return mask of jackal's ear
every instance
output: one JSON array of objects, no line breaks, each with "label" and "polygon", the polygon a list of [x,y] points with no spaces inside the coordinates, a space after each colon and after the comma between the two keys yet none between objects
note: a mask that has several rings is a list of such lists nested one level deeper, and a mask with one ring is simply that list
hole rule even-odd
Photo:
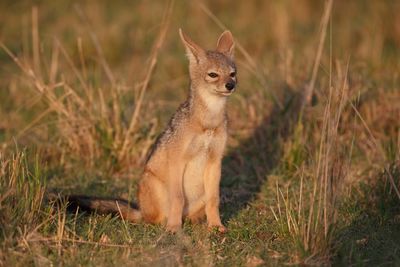
[{"label": "jackal's ear", "polygon": [[205,51],[199,46],[192,41],[188,36],[183,33],[182,29],[179,29],[179,33],[183,44],[184,44],[188,58],[191,63],[199,63],[200,59],[205,55]]},{"label": "jackal's ear", "polygon": [[230,58],[233,59],[234,55],[234,40],[232,35],[230,31],[229,30],[225,30],[220,36],[217,43],[217,48],[215,49],[219,52],[224,54]]}]

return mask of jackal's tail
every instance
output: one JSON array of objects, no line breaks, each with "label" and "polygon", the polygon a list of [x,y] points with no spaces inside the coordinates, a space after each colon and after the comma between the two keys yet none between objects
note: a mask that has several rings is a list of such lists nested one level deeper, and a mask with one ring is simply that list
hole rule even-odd
[{"label": "jackal's tail", "polygon": [[131,222],[137,222],[141,221],[142,216],[138,206],[134,203],[129,202],[126,200],[118,198],[114,198],[96,197],[80,195],[70,195],[62,196],[52,193],[47,193],[47,200],[58,202],[58,203],[62,202],[66,203],[68,211],[73,212],[80,211],[95,212],[99,214],[109,214],[118,215],[122,217],[122,218]]}]

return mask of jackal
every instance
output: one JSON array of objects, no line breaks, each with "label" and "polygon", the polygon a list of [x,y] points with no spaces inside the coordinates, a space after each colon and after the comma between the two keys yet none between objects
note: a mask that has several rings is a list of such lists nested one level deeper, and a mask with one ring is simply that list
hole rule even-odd
[{"label": "jackal", "polygon": [[189,60],[190,88],[187,100],[181,104],[164,131],[158,138],[151,151],[145,165],[143,174],[138,187],[138,207],[128,205],[125,201],[113,199],[103,199],[78,196],[67,196],[68,201],[85,209],[93,209],[100,213],[119,213],[124,219],[134,222],[144,221],[150,223],[166,224],[166,229],[173,232],[181,228],[183,217],[197,222],[206,216],[209,228],[215,227],[223,233],[226,229],[221,222],[219,210],[219,188],[221,173],[221,162],[227,138],[227,122],[226,105],[227,97],[234,92],[237,82],[233,51],[234,47],[234,40],[230,31],[223,32],[218,39],[216,50],[208,51],[196,44],[179,29],[180,36]]}]

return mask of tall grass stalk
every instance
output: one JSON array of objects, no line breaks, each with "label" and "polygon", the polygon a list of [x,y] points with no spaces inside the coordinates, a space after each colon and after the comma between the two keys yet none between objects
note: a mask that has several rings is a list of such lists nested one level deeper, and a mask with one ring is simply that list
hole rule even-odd
[{"label": "tall grass stalk", "polygon": [[[271,208],[282,234],[290,239],[296,252],[292,256],[294,262],[310,264],[324,262],[328,262],[335,247],[334,240],[337,227],[338,197],[340,193],[340,185],[346,176],[346,168],[343,164],[346,160],[343,155],[348,148],[340,144],[338,134],[342,112],[347,102],[347,77],[345,77],[340,90],[330,87],[328,91],[328,98],[325,106],[320,135],[318,136],[319,144],[316,148],[314,160],[304,161],[300,168],[302,172],[296,172],[292,179],[299,177],[299,188],[288,186],[284,189],[277,183],[276,190],[277,208]],[[290,184],[298,184],[294,182]]]}]

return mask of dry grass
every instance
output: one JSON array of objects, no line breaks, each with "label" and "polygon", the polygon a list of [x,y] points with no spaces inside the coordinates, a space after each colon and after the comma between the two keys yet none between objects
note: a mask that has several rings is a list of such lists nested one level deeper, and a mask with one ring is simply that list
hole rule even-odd
[{"label": "dry grass", "polygon": [[[328,98],[324,100],[325,106],[319,135],[315,135],[313,142],[319,145],[310,151],[311,157],[303,161],[293,175],[295,179],[300,176],[300,183],[293,186],[290,182],[283,190],[280,185],[276,184],[276,206],[270,208],[281,229],[281,234],[294,241],[296,252],[292,254],[295,264],[312,264],[329,263],[334,251],[334,241],[337,229],[337,221],[340,195],[342,191],[341,185],[346,179],[351,152],[351,144],[338,144],[340,135],[339,128],[344,108],[348,104],[348,93],[347,76],[345,76],[340,89],[332,87],[331,82],[326,94]],[[306,139],[303,122],[299,121],[296,131],[297,139]],[[285,153],[292,153],[297,149],[295,144]]]},{"label": "dry grass", "polygon": [[[158,53],[164,41],[171,14],[172,5],[169,4],[162,20],[159,35],[153,46],[144,80],[136,82],[139,91],[138,96],[134,103],[134,109],[130,119],[125,123],[121,102],[121,86],[116,81],[102,50],[95,32],[89,28],[88,33],[92,41],[102,68],[108,80],[106,88],[98,88],[87,78],[87,74],[84,51],[78,40],[78,47],[80,63],[80,70],[75,64],[63,45],[57,39],[53,43],[48,72],[44,75],[45,70],[41,63],[48,59],[42,59],[39,50],[38,10],[35,6],[32,10],[32,46],[33,56],[32,60],[21,60],[2,43],[0,45],[18,66],[28,79],[29,84],[48,108],[39,115],[17,135],[17,139],[24,134],[50,113],[56,113],[56,125],[57,131],[60,136],[59,142],[64,149],[63,153],[74,155],[85,162],[87,166],[94,167],[97,160],[102,160],[110,170],[118,170],[132,163],[131,154],[135,146],[137,121],[142,107],[143,98],[156,65]],[[72,79],[66,80],[64,74],[67,70],[75,74]],[[152,139],[141,144],[146,152]],[[78,8],[78,13],[81,17],[85,17],[82,10]],[[85,20],[85,25],[90,23]],[[145,156],[141,154],[141,159]]]},{"label": "dry grass", "polygon": [[[16,3],[5,1],[0,4],[0,59],[2,63],[0,99],[0,265],[66,265],[218,265],[247,266],[292,264],[319,265],[399,264],[399,220],[400,108],[399,73],[400,21],[395,12],[399,7],[398,2],[329,1],[324,2],[261,1],[257,6],[247,2],[206,1],[199,4],[175,1],[164,4],[156,2],[114,3],[84,1],[75,6],[65,2],[42,1],[35,6],[27,2]],[[166,234],[162,227],[139,224],[133,225],[117,218],[82,213],[68,214],[65,206],[45,201],[45,191],[82,193],[92,195],[132,198],[142,162],[153,141],[186,93],[187,84],[187,63],[176,30],[181,27],[207,48],[223,28],[230,28],[236,39],[240,87],[230,100],[229,113],[231,120],[230,140],[223,166],[222,195],[222,214],[229,231],[225,236],[207,232],[206,227],[185,223],[184,232],[177,236]]]}]

